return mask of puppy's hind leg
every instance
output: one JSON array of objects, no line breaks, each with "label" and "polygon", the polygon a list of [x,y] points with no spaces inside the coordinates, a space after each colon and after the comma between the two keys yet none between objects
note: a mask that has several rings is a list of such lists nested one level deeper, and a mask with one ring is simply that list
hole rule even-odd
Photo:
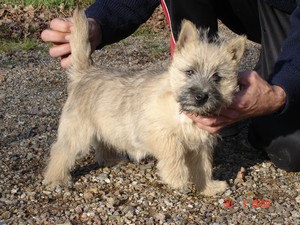
[{"label": "puppy's hind leg", "polygon": [[58,131],[58,137],[56,141],[51,148],[50,159],[45,171],[43,184],[48,185],[55,186],[61,184],[66,184],[70,180],[70,176],[69,171],[74,166],[75,162],[77,156],[86,154],[90,150],[90,146],[92,141],[94,137],[94,131],[92,127],[88,122],[73,115],[69,115],[72,113],[63,113],[61,119]]}]

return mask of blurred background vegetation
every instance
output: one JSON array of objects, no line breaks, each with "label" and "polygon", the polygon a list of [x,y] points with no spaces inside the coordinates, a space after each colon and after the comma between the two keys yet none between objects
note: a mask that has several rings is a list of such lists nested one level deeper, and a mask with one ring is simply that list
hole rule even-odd
[{"label": "blurred background vegetation", "polygon": [[[40,49],[48,51],[49,46],[45,45],[41,40],[40,35],[43,30],[49,27],[50,21],[54,18],[66,18],[72,16],[73,11],[76,6],[80,6],[82,8],[86,8],[97,0],[0,0],[0,52],[15,52],[21,50],[25,50]],[[159,8],[154,14],[153,19],[148,20],[146,24],[140,27],[133,35],[145,35],[150,36],[154,33],[162,31],[165,33],[169,31],[166,21],[163,14],[162,8]]]},{"label": "blurred background vegetation", "polygon": [[35,7],[55,8],[60,8],[63,4],[65,8],[69,8],[78,5],[85,7],[89,5],[94,2],[96,1],[94,0],[76,0],[78,1],[70,0],[0,0],[0,4],[10,4],[18,6],[22,5],[23,6],[27,6],[31,5]]},{"label": "blurred background vegetation", "polygon": [[[78,5],[84,9],[96,0],[0,0],[0,52],[13,52],[21,50],[29,50],[41,47],[40,42],[41,44],[40,34],[42,30],[48,27],[50,20],[56,17],[67,17],[71,16],[73,9]],[[45,48],[44,44],[41,48]]]}]

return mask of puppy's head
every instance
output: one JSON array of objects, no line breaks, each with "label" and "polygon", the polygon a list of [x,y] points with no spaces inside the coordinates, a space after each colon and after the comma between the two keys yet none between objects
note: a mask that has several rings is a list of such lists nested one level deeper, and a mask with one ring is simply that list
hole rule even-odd
[{"label": "puppy's head", "polygon": [[170,80],[173,92],[183,111],[194,113],[201,115],[217,115],[221,108],[230,104],[232,99],[233,94],[237,89],[237,69],[245,48],[245,37],[240,37],[227,42],[220,40],[209,41],[207,35],[207,31],[199,31],[190,21],[183,21],[181,30],[176,45],[172,63],[169,70]]}]

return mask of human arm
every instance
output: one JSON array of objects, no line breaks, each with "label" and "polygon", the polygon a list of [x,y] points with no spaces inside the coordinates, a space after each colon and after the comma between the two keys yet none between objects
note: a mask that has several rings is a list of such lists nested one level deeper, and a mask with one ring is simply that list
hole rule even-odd
[{"label": "human arm", "polygon": [[101,43],[98,47],[100,48],[106,45],[117,42],[127,37],[133,33],[140,25],[148,20],[157,6],[159,5],[160,1],[158,0],[97,0],[97,1],[88,8],[87,7],[86,13],[87,17],[92,18],[101,26],[102,34],[102,39]]},{"label": "human arm", "polygon": [[300,0],[297,0],[297,7],[294,11],[291,16],[291,29],[288,35],[283,44],[281,52],[275,65],[274,73],[270,76],[269,83],[275,85],[282,87],[286,93],[287,97],[285,106],[280,113],[284,113],[292,110],[299,109],[300,105],[300,40]]}]

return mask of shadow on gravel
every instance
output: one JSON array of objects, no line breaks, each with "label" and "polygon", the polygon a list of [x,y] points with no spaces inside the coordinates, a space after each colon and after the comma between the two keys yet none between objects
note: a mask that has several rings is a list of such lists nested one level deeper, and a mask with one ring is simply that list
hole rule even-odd
[{"label": "shadow on gravel", "polygon": [[[242,167],[246,168],[246,173],[249,172],[249,168],[255,165],[270,160],[265,152],[255,149],[250,146],[247,141],[248,128],[247,124],[242,124],[243,128],[236,136],[224,138],[219,144],[215,152],[213,160],[213,173],[214,179],[222,180],[226,180],[227,182],[232,179],[234,181]],[[75,182],[92,171],[95,171],[101,168],[94,160],[94,154],[93,149],[84,161],[85,165],[77,164],[76,168],[71,172],[72,177]],[[82,160],[79,161],[82,162]]]},{"label": "shadow on gravel", "polygon": [[97,162],[91,162],[93,160],[89,160],[87,161],[92,163],[90,163],[82,166],[81,165],[77,166],[76,167],[75,169],[71,171],[71,176],[74,183],[78,181],[81,177],[83,177],[88,174],[92,171],[95,171],[101,168]]},{"label": "shadow on gravel", "polygon": [[229,181],[230,179],[234,180],[237,176],[237,173],[241,170],[241,166],[242,167],[246,168],[246,174],[249,168],[255,165],[269,160],[268,156],[267,156],[266,152],[255,149],[251,147],[247,140],[248,128],[247,124],[245,124],[242,129],[240,133],[235,136],[231,137],[224,138],[220,143],[214,155],[214,169],[213,174],[215,179]]}]

